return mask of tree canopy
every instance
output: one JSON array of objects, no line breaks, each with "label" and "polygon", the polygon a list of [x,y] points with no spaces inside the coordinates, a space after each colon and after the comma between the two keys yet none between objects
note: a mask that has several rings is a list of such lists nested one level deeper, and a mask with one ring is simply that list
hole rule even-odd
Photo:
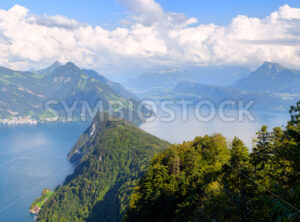
[{"label": "tree canopy", "polygon": [[210,136],[198,137],[192,141],[177,145],[173,145],[162,153],[154,157],[145,175],[141,178],[132,195],[128,210],[123,220],[128,221],[251,221],[300,221],[300,179],[299,175],[300,169],[300,101],[296,106],[290,107],[291,119],[284,128],[277,127],[268,132],[268,126],[263,126],[257,134],[254,146],[250,154],[242,141],[235,137],[231,143],[227,144],[225,138],[218,134]]}]

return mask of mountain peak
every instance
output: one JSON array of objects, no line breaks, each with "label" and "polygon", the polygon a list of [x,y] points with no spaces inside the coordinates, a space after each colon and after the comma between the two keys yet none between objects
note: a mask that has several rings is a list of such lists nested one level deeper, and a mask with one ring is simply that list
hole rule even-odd
[{"label": "mountain peak", "polygon": [[49,67],[58,67],[62,65],[60,62],[56,61]]},{"label": "mountain peak", "polygon": [[276,63],[266,62],[246,78],[240,80],[233,84],[233,87],[236,88],[248,91],[271,92],[280,93],[284,93],[299,94],[300,90],[299,89],[300,77],[295,70],[289,69]]},{"label": "mountain peak", "polygon": [[267,62],[268,61],[264,62],[262,66],[258,69],[261,69],[273,72],[278,72],[284,69],[286,69],[286,68],[277,63]]},{"label": "mountain peak", "polygon": [[64,65],[60,66],[60,69],[57,69],[61,71],[62,70],[74,72],[82,72],[81,69],[72,62],[68,62]]},{"label": "mountain peak", "polygon": [[36,73],[42,74],[46,74],[51,73],[63,65],[57,61],[56,60],[53,64],[48,67],[44,69],[33,71]]},{"label": "mountain peak", "polygon": [[59,63],[61,62],[55,61],[53,64],[48,67],[42,70],[47,71],[53,71],[58,68],[63,64]]},{"label": "mountain peak", "polygon": [[78,67],[72,62],[67,62],[65,65],[65,66],[72,67]]},{"label": "mountain peak", "polygon": [[54,81],[58,81],[55,79],[58,78],[61,80],[57,82],[61,82],[68,81],[64,79],[67,78],[73,78],[77,79],[81,77],[79,76],[83,73],[82,70],[73,63],[71,62],[67,62],[66,64],[62,65],[55,69],[55,70],[52,77],[54,78]]}]

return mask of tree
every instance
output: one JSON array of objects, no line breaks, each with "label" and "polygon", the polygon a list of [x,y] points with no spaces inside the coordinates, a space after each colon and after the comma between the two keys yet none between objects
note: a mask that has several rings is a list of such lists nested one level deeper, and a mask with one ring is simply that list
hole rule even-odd
[{"label": "tree", "polygon": [[[236,215],[235,219],[231,218],[233,221],[248,221],[249,213],[249,200],[253,193],[252,189],[253,187],[251,181],[249,181],[251,170],[249,160],[250,160],[247,147],[244,144],[239,138],[235,137],[232,142],[232,145],[230,151],[231,156],[228,164],[223,166],[223,170],[224,174],[221,181],[223,189],[225,195],[226,203],[222,210],[229,212],[229,215]],[[226,219],[230,220],[230,218]]]},{"label": "tree", "polygon": [[255,146],[253,148],[251,155],[251,161],[254,166],[255,170],[255,174],[258,171],[262,171],[266,166],[272,156],[272,152],[270,144],[270,133],[266,130],[268,130],[268,127],[265,125],[264,124],[259,132],[257,132],[257,138],[255,142]]}]

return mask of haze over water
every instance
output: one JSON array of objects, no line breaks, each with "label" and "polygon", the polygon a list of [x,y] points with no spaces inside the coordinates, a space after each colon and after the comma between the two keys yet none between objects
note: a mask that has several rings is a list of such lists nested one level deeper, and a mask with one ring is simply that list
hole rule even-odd
[{"label": "haze over water", "polygon": [[[229,122],[224,121],[218,114],[210,121],[201,121],[195,116],[193,107],[187,110],[187,115],[183,113],[184,111],[176,106],[170,108],[172,108],[175,112],[175,118],[170,121],[161,121],[161,117],[168,117],[167,113],[158,110],[157,115],[152,121],[142,124],[140,128],[156,136],[166,140],[172,143],[181,143],[186,140],[192,140],[197,136],[203,136],[207,134],[210,135],[216,133],[222,133],[228,140],[232,140],[236,136],[243,140],[243,141],[250,150],[253,144],[253,140],[256,136],[256,132],[265,124],[269,126],[269,130],[277,126],[284,126],[289,118],[288,113],[261,113],[253,112],[254,121],[249,120],[247,117],[240,122],[237,117],[237,111],[229,110],[225,111],[226,115],[236,117],[236,120]],[[185,115],[187,116],[187,120],[185,120],[181,117]]]}]

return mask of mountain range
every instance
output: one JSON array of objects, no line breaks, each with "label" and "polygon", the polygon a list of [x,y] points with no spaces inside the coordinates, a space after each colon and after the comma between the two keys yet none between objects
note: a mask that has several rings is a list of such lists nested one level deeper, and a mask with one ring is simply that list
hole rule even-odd
[{"label": "mountain range", "polygon": [[[134,118],[133,122],[137,124],[141,122],[137,116],[136,109],[139,98],[156,99],[188,99],[197,100],[203,98],[218,102],[222,99],[229,99],[256,100],[258,109],[279,110],[286,109],[300,97],[300,71],[289,69],[275,63],[266,62],[256,70],[250,74],[245,69],[238,67],[210,67],[194,69],[187,71],[178,68],[164,69],[146,73],[133,80],[128,81],[126,85],[132,92],[124,88],[121,84],[113,82],[93,70],[82,69],[70,62],[63,65],[57,62],[47,68],[34,71],[17,71],[0,66],[0,119],[10,119],[20,117],[26,117],[35,119],[39,121],[47,121],[55,119],[59,116],[61,121],[67,119],[66,105],[70,107],[79,100],[71,120],[77,120],[81,118],[82,100],[90,106],[92,112],[100,100],[104,103],[102,111],[112,107],[112,112],[120,110],[120,106],[115,108],[113,104],[121,104],[125,119],[129,119],[130,112]],[[56,104],[52,104],[51,109],[46,110],[45,103],[50,100],[55,100]],[[217,80],[224,78],[231,80],[226,83]],[[213,80],[216,80],[212,85]]]},{"label": "mountain range", "polygon": [[247,77],[251,72],[247,68],[236,66],[217,66],[213,67],[190,67],[185,69],[175,68],[171,68],[159,69],[155,71],[149,72],[144,73],[137,77],[129,80],[125,84],[126,87],[131,90],[138,93],[143,92],[147,92],[155,90],[164,90],[171,89],[181,82],[195,82],[205,84],[211,84],[223,86],[228,86],[232,84],[238,80]]},{"label": "mountain range", "polygon": [[173,88],[175,86],[179,83],[188,79],[187,74],[181,69],[175,68],[171,68],[169,69],[161,69],[156,71],[150,72],[145,73],[141,75],[134,79],[129,80],[126,84],[125,82],[126,87],[127,87],[135,92],[138,91],[149,91],[167,89]]},{"label": "mountain range", "polygon": [[[51,196],[43,205],[38,216],[38,221],[123,221],[186,221],[206,221],[205,215],[217,221],[229,221],[239,212],[244,218],[248,218],[248,214],[240,213],[247,210],[254,222],[262,218],[289,218],[297,215],[280,202],[276,202],[266,191],[247,178],[253,177],[274,193],[279,191],[292,202],[299,199],[296,193],[291,191],[298,189],[297,170],[299,139],[299,117],[300,103],[295,107],[291,108],[292,117],[286,128],[274,128],[273,133],[268,133],[265,125],[258,133],[257,142],[253,148],[253,152],[249,154],[246,147],[241,140],[235,138],[230,146],[224,137],[219,134],[211,136],[197,137],[192,141],[184,142],[180,145],[171,145],[167,142],[145,132],[127,121],[104,112],[98,113],[89,127],[80,137],[69,153],[68,158],[75,166],[74,172],[65,179],[64,183],[56,188]],[[274,81],[280,73],[291,73],[274,64],[265,63],[248,77],[242,80],[249,83],[249,88],[241,90],[236,82],[230,87],[183,81],[177,84],[169,89],[155,91],[149,86],[153,91],[148,96],[159,99],[190,100],[197,101],[203,99],[208,99],[215,103],[220,103],[225,99],[249,101],[254,99],[257,109],[266,111],[271,110],[285,109],[299,97],[296,91],[282,88],[275,90],[260,90],[256,91],[250,87],[250,79],[259,74],[268,76],[265,81]],[[103,77],[93,71],[79,69],[81,73],[80,78],[76,81],[80,90],[81,94],[71,94],[70,98],[85,97],[94,98],[92,94],[86,93],[85,88],[93,89],[94,85],[87,80],[93,82],[97,81],[107,87],[111,83]],[[64,73],[75,73],[76,69],[72,63],[56,68],[48,67],[54,70],[51,75],[40,74],[42,79],[47,78],[56,83],[55,91],[62,95],[69,95],[68,88],[58,87],[71,81]],[[117,95],[124,93],[124,97],[116,97],[125,99],[132,98],[132,94],[116,84],[112,87],[108,88]],[[242,179],[235,169],[243,169],[243,174],[248,175],[246,179]],[[265,175],[256,177],[257,170]],[[235,221],[240,221],[242,217],[236,217]],[[286,180],[291,187],[286,188]],[[280,190],[272,184],[280,185]],[[205,210],[205,214],[201,213],[201,209]],[[274,171],[273,166],[278,167]],[[270,210],[270,214],[264,214]]]},{"label": "mountain range", "polygon": [[[218,104],[226,99],[235,100],[241,100],[248,103],[251,100],[255,101],[253,108],[257,110],[270,111],[286,110],[300,98],[300,71],[288,69],[275,63],[265,62],[263,65],[246,77],[238,80],[230,86],[225,86],[214,84],[208,84],[195,81],[179,81],[176,74],[174,79],[178,80],[178,83],[172,87],[147,91],[136,91],[136,94],[145,99],[163,100],[167,99],[176,101],[179,100],[187,100],[198,101],[202,99],[211,100],[214,104]],[[169,76],[167,80],[161,75],[161,81],[168,82]],[[218,74],[222,77],[222,72]],[[150,83],[151,76],[148,77]]]},{"label": "mountain range", "polygon": [[209,100],[215,104],[219,104],[226,99],[235,101],[236,103],[239,101],[243,101],[245,104],[251,101],[254,101],[253,110],[262,111],[287,111],[291,105],[295,103],[300,97],[299,96],[287,97],[281,96],[279,95],[261,91],[256,92],[254,91],[250,91],[248,92],[237,89],[226,87],[196,83],[181,83],[176,86],[172,91],[175,100],[191,100],[195,101],[204,100]]},{"label": "mountain range", "polygon": [[[115,102],[123,107],[116,107],[124,110],[125,116],[129,116],[129,112],[135,112],[135,108],[138,102],[136,96],[129,92],[124,87],[117,83],[110,81],[93,70],[81,69],[74,64],[70,62],[63,65],[56,62],[46,69],[29,72],[17,71],[0,67],[0,119],[8,119],[16,117],[27,117],[39,120],[47,120],[52,119],[58,116],[62,121],[66,119],[67,114],[62,103],[63,101],[70,107],[75,101],[85,101],[90,107],[92,111],[96,106],[99,101],[103,102],[103,110],[108,110],[109,105],[114,106]],[[83,104],[78,104],[75,109],[73,119],[80,119],[80,110]],[[52,106],[53,110],[46,110],[45,103],[50,100],[54,100]],[[136,112],[133,116],[137,118]],[[134,122],[139,123],[136,118]],[[115,111],[113,106],[112,111]]]}]

